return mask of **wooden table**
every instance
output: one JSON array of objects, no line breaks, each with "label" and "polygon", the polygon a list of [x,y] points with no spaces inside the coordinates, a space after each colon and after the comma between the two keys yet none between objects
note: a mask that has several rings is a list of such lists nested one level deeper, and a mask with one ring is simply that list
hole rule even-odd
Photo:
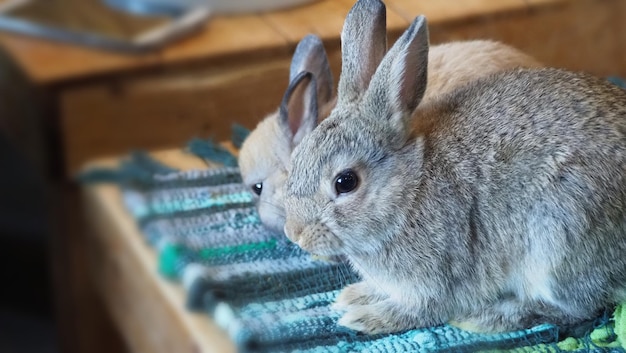
[{"label": "wooden table", "polygon": [[[17,72],[5,84],[4,91],[11,91],[12,98],[0,107],[4,122],[4,129],[12,132],[16,142],[23,142],[43,166],[54,169],[59,175],[70,175],[92,157],[123,153],[130,148],[154,149],[179,146],[193,136],[227,139],[232,120],[251,127],[261,118],[275,108],[286,86],[290,57],[298,41],[309,32],[323,37],[334,71],[338,75],[340,60],[339,35],[345,15],[355,0],[321,0],[306,6],[277,12],[231,17],[217,17],[208,22],[201,33],[154,53],[136,56],[117,54],[1,33],[0,46],[4,48],[5,62],[13,63]],[[428,16],[432,43],[461,39],[490,38],[501,40],[528,52],[549,65],[589,71],[599,75],[626,75],[626,4],[619,0],[387,0],[389,33],[393,41],[417,14]]]},{"label": "wooden table", "polygon": [[[87,186],[84,191],[85,210],[89,226],[87,241],[90,268],[96,287],[102,295],[107,308],[131,352],[194,353],[231,353],[236,351],[234,346],[229,340],[227,335],[212,323],[207,315],[189,312],[184,307],[185,297],[182,286],[166,280],[157,274],[157,263],[154,250],[146,244],[135,223],[123,206],[119,189],[113,185]],[[204,169],[208,166],[200,159],[177,150],[154,153],[157,159],[170,166],[182,169]]]},{"label": "wooden table", "polygon": [[[99,156],[124,154],[129,148],[156,149],[181,146],[192,137],[228,138],[232,121],[251,127],[267,113],[275,109],[286,86],[291,52],[306,33],[315,33],[323,38],[336,78],[339,70],[340,58],[339,34],[345,17],[354,0],[321,0],[306,6],[269,13],[213,18],[200,33],[157,52],[138,56],[129,56],[8,34],[0,32],[0,61],[4,70],[0,98],[0,131],[22,149],[45,175],[51,186],[53,217],[58,229],[51,242],[60,327],[64,350],[75,352],[115,351],[110,326],[106,322],[103,308],[88,281],[90,275],[86,268],[85,239],[80,211],[82,207],[71,178],[84,162]],[[531,54],[548,65],[588,71],[598,75],[626,75],[626,1],[620,0],[387,0],[389,33],[392,42],[416,15],[425,14],[429,20],[432,43],[471,38],[491,38],[504,41]]]}]

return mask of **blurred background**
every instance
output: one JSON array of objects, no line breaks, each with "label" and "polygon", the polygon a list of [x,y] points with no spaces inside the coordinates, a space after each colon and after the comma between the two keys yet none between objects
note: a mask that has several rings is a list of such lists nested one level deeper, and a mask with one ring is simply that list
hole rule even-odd
[{"label": "blurred background", "polygon": [[[40,0],[22,1],[0,0],[0,209],[0,352],[69,352],[124,351],[126,345],[107,309],[107,298],[117,295],[95,285],[90,268],[95,265],[85,249],[91,245],[76,176],[86,163],[100,158],[119,156],[136,149],[153,151],[180,147],[194,137],[228,140],[232,122],[251,128],[276,107],[287,85],[290,57],[298,41],[310,32],[322,37],[336,78],[339,74],[340,56],[339,34],[345,17],[354,0]],[[548,65],[589,72],[601,77],[626,77],[626,0],[422,0],[387,0],[389,40],[394,41],[416,15],[425,14],[430,22],[431,43],[477,38],[499,40],[525,51]]]},{"label": "blurred background", "polygon": [[50,233],[47,221],[43,181],[33,168],[8,140],[5,136],[0,136],[0,162],[3,167],[0,176],[0,244],[0,318],[0,352],[58,352],[56,336],[50,273],[50,263],[48,254]]}]

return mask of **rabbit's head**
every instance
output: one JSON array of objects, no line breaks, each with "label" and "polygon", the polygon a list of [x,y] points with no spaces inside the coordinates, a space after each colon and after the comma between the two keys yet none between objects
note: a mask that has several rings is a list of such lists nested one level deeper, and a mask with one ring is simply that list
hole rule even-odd
[{"label": "rabbit's head", "polygon": [[325,50],[320,39],[313,35],[308,35],[300,41],[294,53],[290,70],[290,82],[278,111],[270,115],[260,122],[244,142],[240,151],[238,160],[243,181],[247,185],[258,195],[257,206],[261,220],[267,227],[279,231],[283,230],[285,218],[283,189],[287,174],[287,169],[293,149],[317,124],[319,113],[325,114],[325,108],[333,97],[333,80]]},{"label": "rabbit's head", "polygon": [[[327,117],[336,103],[333,97],[333,81],[325,51],[319,38],[309,35],[302,40],[296,50],[292,61],[290,82],[279,111],[271,115],[260,123],[247,140],[242,149],[239,160],[244,180],[259,196],[258,210],[264,223],[275,230],[282,230],[285,222],[284,197],[284,185],[287,175],[287,168],[294,148],[304,136],[311,132],[319,121]],[[450,92],[459,87],[480,77],[516,67],[537,67],[541,66],[535,59],[516,49],[499,42],[476,40],[447,43],[431,47],[428,56],[428,85],[423,100],[427,102]],[[344,110],[354,109],[348,103],[357,106],[361,100],[356,98],[361,97],[369,86],[369,81],[387,49],[386,40],[385,6],[377,0],[368,4],[364,2],[356,5],[346,22],[344,53],[351,52],[354,57],[343,61],[344,69],[360,76],[349,79],[344,75],[343,83],[348,86],[343,89]],[[428,50],[427,43],[422,49]]]},{"label": "rabbit's head", "polygon": [[287,185],[286,207],[287,211],[285,230],[287,236],[306,250],[320,255],[353,254],[370,254],[378,252],[400,226],[409,227],[403,200],[411,200],[417,191],[415,183],[419,176],[424,148],[420,139],[412,138],[410,126],[411,116],[424,94],[426,88],[429,41],[425,17],[418,17],[385,55],[385,7],[379,0],[359,0],[346,18],[342,35],[342,71],[339,83],[337,105],[328,118],[303,140],[294,152]]}]

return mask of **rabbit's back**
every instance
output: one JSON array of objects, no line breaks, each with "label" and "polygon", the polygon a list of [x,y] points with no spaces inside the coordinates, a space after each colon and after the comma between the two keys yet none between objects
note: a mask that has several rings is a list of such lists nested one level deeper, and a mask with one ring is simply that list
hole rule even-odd
[{"label": "rabbit's back", "polygon": [[585,168],[586,173],[600,172],[605,169],[617,177],[625,173],[626,143],[626,91],[594,77],[553,69],[519,69],[507,73],[491,75],[458,90],[442,100],[418,109],[414,127],[418,133],[423,130],[445,155],[445,159],[459,167],[478,168],[489,168],[493,173],[510,171],[510,177],[521,176],[536,176],[540,170],[535,168],[557,167],[563,162],[591,163],[599,168]]},{"label": "rabbit's back", "polygon": [[504,43],[488,40],[474,40],[470,41],[460,41],[440,44],[430,47],[428,62],[428,83],[423,100],[427,100],[462,86],[478,78],[497,72],[519,68],[539,68],[544,66],[535,59],[521,51]]},{"label": "rabbit's back", "polygon": [[[589,76],[550,69],[537,70],[518,70],[481,80],[455,93],[440,108],[424,107],[418,128],[426,134],[425,145],[424,178],[433,190],[442,190],[454,183],[453,197],[469,208],[470,222],[484,238],[480,243],[487,248],[475,254],[477,262],[489,267],[497,263],[512,271],[506,278],[508,289],[520,296],[537,298],[557,305],[567,302],[573,311],[592,297],[597,297],[596,302],[610,303],[623,299],[626,279],[626,91]],[[602,291],[590,293],[591,288]]]}]

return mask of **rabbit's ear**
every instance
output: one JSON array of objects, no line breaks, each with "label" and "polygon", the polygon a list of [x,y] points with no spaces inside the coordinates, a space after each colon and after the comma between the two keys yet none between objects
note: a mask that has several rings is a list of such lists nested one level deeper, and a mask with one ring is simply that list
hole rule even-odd
[{"label": "rabbit's ear", "polygon": [[423,98],[427,84],[429,41],[427,22],[424,16],[418,16],[389,51],[378,68],[372,80],[364,101],[374,113],[373,116],[387,118],[395,131],[405,131],[413,112]]},{"label": "rabbit's ear", "polygon": [[322,42],[320,38],[314,35],[310,34],[302,39],[298,44],[295,50],[292,60],[290,70],[290,82],[303,71],[312,73],[317,83],[317,102],[319,108],[331,100],[333,93],[334,82],[327,55]]},{"label": "rabbit's ear", "polygon": [[314,129],[317,124],[318,110],[317,100],[316,81],[314,76],[308,72],[300,72],[291,82],[285,93],[280,106],[279,117],[279,124],[282,130],[287,136],[291,143],[292,148],[299,144],[303,137],[310,133]]},{"label": "rabbit's ear", "polygon": [[380,0],[358,0],[346,17],[341,35],[342,55],[342,72],[340,78],[338,92],[338,104],[353,102],[359,98],[367,89],[373,74],[384,56],[387,49],[386,24],[386,7]]}]

